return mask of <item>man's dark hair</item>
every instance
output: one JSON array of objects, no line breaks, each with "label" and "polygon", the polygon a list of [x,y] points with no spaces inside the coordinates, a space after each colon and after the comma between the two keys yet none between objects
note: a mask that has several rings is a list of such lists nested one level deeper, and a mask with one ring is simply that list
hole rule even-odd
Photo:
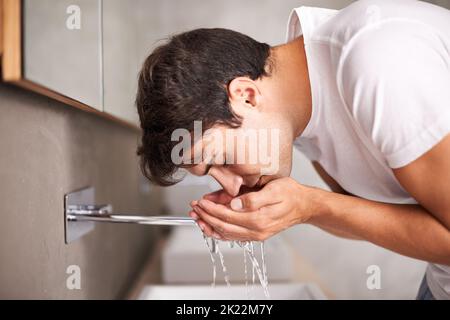
[{"label": "man's dark hair", "polygon": [[142,141],[136,153],[141,157],[140,162],[142,172],[149,180],[160,185],[171,185],[177,182],[172,176],[181,165],[175,165],[171,159],[172,148],[179,141],[171,142],[172,131],[182,127],[192,132],[194,127],[194,121],[202,121],[203,131],[217,124],[224,124],[233,127],[239,127],[242,121],[233,111],[229,103],[228,85],[236,77],[245,76],[254,80],[269,75],[270,69],[269,59],[270,55],[270,45],[261,43],[241,33],[225,29],[216,28],[214,29],[198,29],[176,35],[170,38],[168,42],[156,48],[145,61],[139,75],[136,103],[142,130]]}]

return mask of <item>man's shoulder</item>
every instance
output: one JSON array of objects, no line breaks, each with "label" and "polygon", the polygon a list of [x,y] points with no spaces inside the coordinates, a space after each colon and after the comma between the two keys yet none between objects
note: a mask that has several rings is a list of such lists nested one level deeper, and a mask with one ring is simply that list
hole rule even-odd
[{"label": "man's shoulder", "polygon": [[321,41],[325,40],[347,52],[351,50],[355,44],[360,43],[367,45],[371,43],[375,45],[383,45],[390,44],[397,45],[402,42],[404,37],[410,35],[417,36],[418,32],[426,37],[440,32],[445,33],[444,37],[448,38],[448,26],[450,26],[450,22],[437,23],[433,20],[449,20],[450,16],[450,11],[443,8],[424,3],[414,0],[359,0],[340,10],[328,20],[317,28],[312,36],[312,40]]},{"label": "man's shoulder", "polygon": [[312,38],[313,41],[322,41],[326,40],[335,45],[342,47],[346,46],[349,42],[353,41],[355,37],[360,35],[365,30],[377,23],[383,18],[382,12],[386,12],[386,2],[382,0],[361,0],[354,2],[348,6],[340,10],[322,25],[316,29]]}]

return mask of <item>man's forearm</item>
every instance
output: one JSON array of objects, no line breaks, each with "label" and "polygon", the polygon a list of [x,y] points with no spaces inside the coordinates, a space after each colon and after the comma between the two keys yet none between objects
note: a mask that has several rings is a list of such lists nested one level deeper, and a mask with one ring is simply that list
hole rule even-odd
[{"label": "man's forearm", "polygon": [[333,235],[338,237],[343,238],[350,240],[365,240],[355,236],[343,231],[344,230],[337,229],[330,226],[326,226],[322,224],[321,225],[317,224],[314,225],[317,227],[318,227],[324,231],[325,231]]},{"label": "man's forearm", "polygon": [[319,203],[317,213],[307,222],[323,229],[334,230],[358,239],[363,239],[404,255],[432,262],[450,265],[450,231],[445,227],[427,211],[418,205],[387,204],[363,199],[352,196],[323,191],[318,198]]}]

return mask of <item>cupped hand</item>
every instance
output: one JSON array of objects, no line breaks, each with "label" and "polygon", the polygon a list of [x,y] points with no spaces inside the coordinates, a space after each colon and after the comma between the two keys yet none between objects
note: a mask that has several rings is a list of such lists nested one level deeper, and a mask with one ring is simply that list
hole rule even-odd
[{"label": "cupped hand", "polygon": [[189,214],[192,218],[196,219],[198,224],[205,234],[223,240],[258,241],[263,241],[293,225],[307,222],[318,209],[318,195],[320,189],[304,186],[300,184],[291,178],[281,178],[271,181],[258,191],[251,191],[233,198],[224,191],[220,190],[206,195],[200,200],[190,202],[193,209]]}]

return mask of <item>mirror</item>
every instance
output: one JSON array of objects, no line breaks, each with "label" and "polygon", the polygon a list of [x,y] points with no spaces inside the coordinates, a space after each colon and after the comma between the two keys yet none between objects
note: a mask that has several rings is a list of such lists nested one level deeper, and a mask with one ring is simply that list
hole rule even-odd
[{"label": "mirror", "polygon": [[144,1],[140,0],[133,0],[133,6],[129,1],[117,0],[108,0],[103,2],[103,30],[104,96],[104,111],[120,118],[138,124],[138,117],[137,112],[134,106],[135,95],[137,86],[137,75],[139,71],[141,60],[141,53],[144,48],[143,43],[141,38],[143,33],[140,28],[140,15],[145,13],[144,8],[148,9]]},{"label": "mirror", "polygon": [[102,93],[102,65],[101,42],[101,0],[25,0],[22,2],[23,8],[23,77],[32,82],[99,110],[103,110]]}]

